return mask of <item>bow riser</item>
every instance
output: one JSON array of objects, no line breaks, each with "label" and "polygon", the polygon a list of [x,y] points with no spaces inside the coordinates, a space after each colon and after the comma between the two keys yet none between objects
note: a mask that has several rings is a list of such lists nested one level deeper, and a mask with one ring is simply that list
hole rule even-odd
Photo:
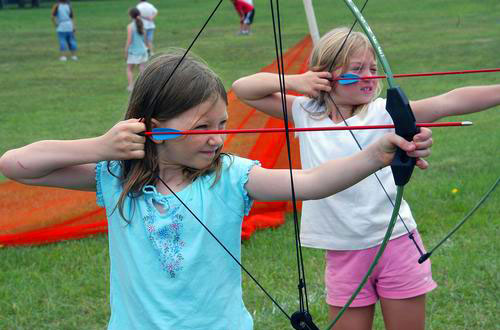
[{"label": "bow riser", "polygon": [[[387,96],[386,109],[390,115],[394,123],[396,134],[404,138],[408,141],[412,141],[414,135],[418,133],[419,129],[416,125],[415,118],[410,106],[408,99],[402,89],[398,86],[387,89]],[[410,180],[414,167],[416,163],[416,159],[407,155],[402,149],[398,148],[391,164],[394,179],[397,186],[403,186]]]}]

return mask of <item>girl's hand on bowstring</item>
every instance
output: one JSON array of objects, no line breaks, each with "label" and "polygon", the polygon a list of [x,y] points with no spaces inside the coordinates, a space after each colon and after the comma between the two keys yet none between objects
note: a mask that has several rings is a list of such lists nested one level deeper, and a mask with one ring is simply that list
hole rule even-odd
[{"label": "girl's hand on bowstring", "polygon": [[330,72],[323,72],[307,71],[306,73],[291,76],[286,82],[287,88],[299,93],[307,96],[311,98],[315,98],[319,96],[321,92],[330,92],[332,87],[331,86],[331,82],[330,80],[332,76]]},{"label": "girl's hand on bowstring", "polygon": [[144,150],[146,138],[145,136],[139,134],[146,130],[145,124],[139,119],[132,119],[121,121],[116,124],[107,132],[99,138],[100,146],[100,150],[103,160],[117,160],[140,159],[144,158],[145,154]]},{"label": "girl's hand on bowstring", "polygon": [[374,154],[377,159],[382,162],[385,166],[390,165],[394,157],[397,147],[398,147],[406,151],[407,155],[411,157],[417,158],[416,166],[422,169],[426,169],[428,166],[428,162],[422,159],[423,157],[427,157],[431,154],[432,138],[432,131],[427,128],[421,128],[419,133],[415,135],[412,141],[410,142],[399,136],[393,133],[385,135],[376,142],[372,147],[375,149]]}]

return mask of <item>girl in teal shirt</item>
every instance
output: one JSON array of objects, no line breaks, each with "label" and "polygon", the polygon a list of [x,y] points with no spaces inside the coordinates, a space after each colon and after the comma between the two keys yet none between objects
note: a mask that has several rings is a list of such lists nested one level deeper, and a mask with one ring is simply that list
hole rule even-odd
[{"label": "girl in teal shirt", "polygon": [[140,17],[140,13],[138,9],[134,7],[129,10],[129,15],[132,21],[127,25],[127,38],[125,46],[125,56],[127,63],[127,74],[128,84],[127,91],[132,92],[134,81],[133,73],[134,67],[138,66],[141,73],[144,70],[144,66],[148,59],[148,55],[145,40],[145,31],[142,19]]},{"label": "girl in teal shirt", "polygon": [[[223,153],[222,149],[225,136],[218,134],[191,135],[164,140],[146,137],[143,133],[154,128],[171,128],[179,130],[219,130],[225,128],[227,120],[227,96],[221,80],[201,61],[189,56],[184,59],[168,82],[169,77],[181,58],[180,54],[172,53],[156,58],[139,77],[132,92],[125,120],[119,122],[102,136],[70,141],[40,141],[5,153],[0,159],[0,170],[7,177],[26,184],[58,187],[97,192],[97,203],[107,208],[110,260],[110,294],[111,314],[108,329],[248,330],[253,328],[253,321],[243,302],[240,267],[193,216],[192,211],[239,261],[242,217],[249,212],[253,200],[287,200],[291,198],[289,170],[262,169],[258,162]],[[311,170],[293,170],[296,198],[302,200],[323,198],[348,187],[391,162],[397,145],[413,157],[426,157],[432,143],[430,130],[423,128],[411,143],[393,134],[386,135],[364,150],[350,157],[331,161]],[[419,158],[417,165],[423,169],[428,164]]]}]

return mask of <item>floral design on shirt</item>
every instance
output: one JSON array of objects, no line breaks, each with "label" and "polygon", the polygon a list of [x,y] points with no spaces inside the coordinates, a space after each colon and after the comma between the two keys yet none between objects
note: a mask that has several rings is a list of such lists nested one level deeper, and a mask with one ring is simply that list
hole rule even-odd
[{"label": "floral design on shirt", "polygon": [[185,243],[182,239],[182,233],[184,216],[179,213],[179,207],[170,208],[164,200],[160,202],[165,206],[166,204],[164,217],[157,216],[153,206],[148,203],[147,211],[148,213],[144,218],[144,222],[150,239],[154,247],[159,253],[159,259],[162,269],[168,273],[171,278],[175,278],[177,273],[183,269],[182,264],[184,258],[182,253]]}]

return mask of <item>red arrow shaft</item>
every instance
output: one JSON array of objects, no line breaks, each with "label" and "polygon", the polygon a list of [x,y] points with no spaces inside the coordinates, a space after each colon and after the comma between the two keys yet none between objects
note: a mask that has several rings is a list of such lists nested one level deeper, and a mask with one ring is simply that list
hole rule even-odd
[{"label": "red arrow shaft", "polygon": [[[215,130],[191,130],[171,132],[145,132],[144,135],[170,135],[174,134],[191,135],[214,134],[238,134],[261,133],[281,133],[285,132],[285,128],[266,128],[262,129],[237,129]],[[329,127],[296,128],[289,128],[288,132],[299,132],[322,131],[331,131],[354,130],[381,129],[387,129],[394,128],[394,125],[372,125],[368,126],[351,126]],[[441,127],[464,126],[470,126],[472,122],[441,122],[439,123],[417,123],[416,127]]]},{"label": "red arrow shaft", "polygon": [[[402,74],[394,74],[393,77],[396,78],[410,77],[429,76],[443,75],[464,74],[481,73],[496,72],[500,72],[500,68],[494,68],[490,69],[466,70],[457,71],[435,72],[422,73]],[[357,78],[336,78],[332,81],[343,80],[355,80],[359,79],[363,80],[374,79],[382,79],[388,77],[384,75],[378,76],[365,76]]]}]

